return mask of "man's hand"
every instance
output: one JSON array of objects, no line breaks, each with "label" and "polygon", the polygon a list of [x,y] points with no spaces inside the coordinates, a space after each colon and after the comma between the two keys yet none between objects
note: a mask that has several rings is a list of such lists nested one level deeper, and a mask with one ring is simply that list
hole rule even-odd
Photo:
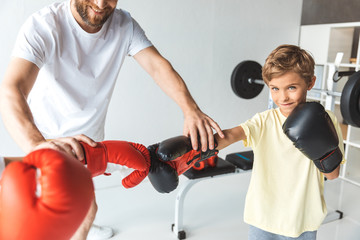
[{"label": "man's hand", "polygon": [[65,152],[71,155],[76,157],[80,161],[84,160],[84,152],[79,142],[83,142],[91,146],[92,147],[96,147],[96,142],[92,139],[86,136],[86,135],[81,134],[76,136],[68,137],[63,137],[49,140],[42,142],[36,146],[33,150],[41,149],[45,148],[49,148],[60,151]]},{"label": "man's hand", "polygon": [[208,148],[212,150],[215,146],[214,142],[214,137],[213,128],[221,138],[224,138],[224,134],[218,124],[211,118],[205,114],[200,110],[195,110],[190,112],[185,115],[184,123],[184,127],[183,134],[191,139],[192,146],[194,150],[198,150],[199,143],[202,151],[205,152]]}]

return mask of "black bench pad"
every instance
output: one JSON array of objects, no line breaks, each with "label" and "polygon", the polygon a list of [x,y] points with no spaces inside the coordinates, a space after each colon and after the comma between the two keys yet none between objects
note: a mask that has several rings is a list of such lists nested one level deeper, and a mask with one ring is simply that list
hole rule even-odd
[{"label": "black bench pad", "polygon": [[183,174],[188,178],[191,179],[195,179],[207,177],[212,177],[218,175],[235,172],[236,166],[231,163],[230,163],[219,157],[218,158],[216,167],[208,167],[201,170],[195,170],[191,168]]},{"label": "black bench pad", "polygon": [[226,156],[225,160],[232,163],[233,164],[237,167],[243,170],[251,170],[253,166],[253,162],[254,156],[253,151],[243,151],[245,152],[240,152],[229,154]]}]

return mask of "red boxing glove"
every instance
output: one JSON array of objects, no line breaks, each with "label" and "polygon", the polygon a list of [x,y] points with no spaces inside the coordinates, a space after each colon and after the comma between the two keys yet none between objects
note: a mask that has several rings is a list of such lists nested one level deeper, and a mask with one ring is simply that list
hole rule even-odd
[{"label": "red boxing glove", "polygon": [[85,159],[83,162],[91,172],[93,177],[104,174],[107,167],[107,163],[113,163],[125,166],[134,169],[132,173],[122,180],[122,185],[126,188],[130,188],[135,186],[139,184],[148,174],[150,166],[150,156],[149,152],[146,147],[140,144],[133,143],[124,141],[104,141],[102,142],[98,142],[96,147],[92,147],[83,142],[81,143],[83,147],[85,154]]},{"label": "red boxing glove", "polygon": [[[42,149],[33,152],[26,156],[22,162],[13,162],[6,167],[1,180],[0,201],[0,239],[12,240],[27,239],[31,240],[66,239],[70,239],[80,225],[85,217],[94,198],[94,190],[92,180],[89,172],[84,168],[82,164],[72,157],[64,153],[49,149]],[[37,186],[37,181],[41,187],[41,193],[36,194]],[[37,177],[37,170],[40,170],[41,176]]]}]

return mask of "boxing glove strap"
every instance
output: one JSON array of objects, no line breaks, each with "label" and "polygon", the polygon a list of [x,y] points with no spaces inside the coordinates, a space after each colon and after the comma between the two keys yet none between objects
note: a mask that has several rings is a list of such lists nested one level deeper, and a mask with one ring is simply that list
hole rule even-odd
[{"label": "boxing glove strap", "polygon": [[91,173],[93,178],[94,177],[102,174],[106,171],[107,165],[107,153],[105,145],[101,142],[98,142],[96,146],[97,147],[92,147],[84,143],[81,144],[83,148],[85,155],[85,164],[87,164],[87,168]]},{"label": "boxing glove strap", "polygon": [[321,172],[326,173],[330,173],[336,169],[340,164],[343,156],[341,150],[338,148],[336,148],[336,149],[325,155],[326,156],[318,160],[314,160],[314,162],[317,167]]},{"label": "boxing glove strap", "polygon": [[[218,145],[217,141],[214,137],[214,149],[209,149],[209,148],[204,152],[201,151],[200,159],[199,160],[198,158],[196,162],[200,162],[210,158],[218,154],[219,151],[216,148]],[[193,158],[196,159],[195,157]]]},{"label": "boxing glove strap", "polygon": [[199,162],[200,162],[205,160],[216,155],[217,153],[218,155],[218,150],[215,149],[211,150],[209,149],[205,152],[201,152],[200,157],[201,158],[196,161]]}]

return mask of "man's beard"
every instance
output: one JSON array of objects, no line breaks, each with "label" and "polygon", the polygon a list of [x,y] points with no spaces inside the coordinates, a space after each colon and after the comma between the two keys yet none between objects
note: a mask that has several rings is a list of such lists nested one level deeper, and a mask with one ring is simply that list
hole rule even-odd
[{"label": "man's beard", "polygon": [[110,17],[114,10],[113,9],[110,13],[107,9],[103,9],[105,10],[107,14],[102,17],[89,18],[88,11],[88,10],[90,7],[90,6],[85,4],[81,1],[77,0],[75,0],[75,6],[78,13],[84,22],[88,25],[92,27],[102,27],[104,24],[108,19]]}]

